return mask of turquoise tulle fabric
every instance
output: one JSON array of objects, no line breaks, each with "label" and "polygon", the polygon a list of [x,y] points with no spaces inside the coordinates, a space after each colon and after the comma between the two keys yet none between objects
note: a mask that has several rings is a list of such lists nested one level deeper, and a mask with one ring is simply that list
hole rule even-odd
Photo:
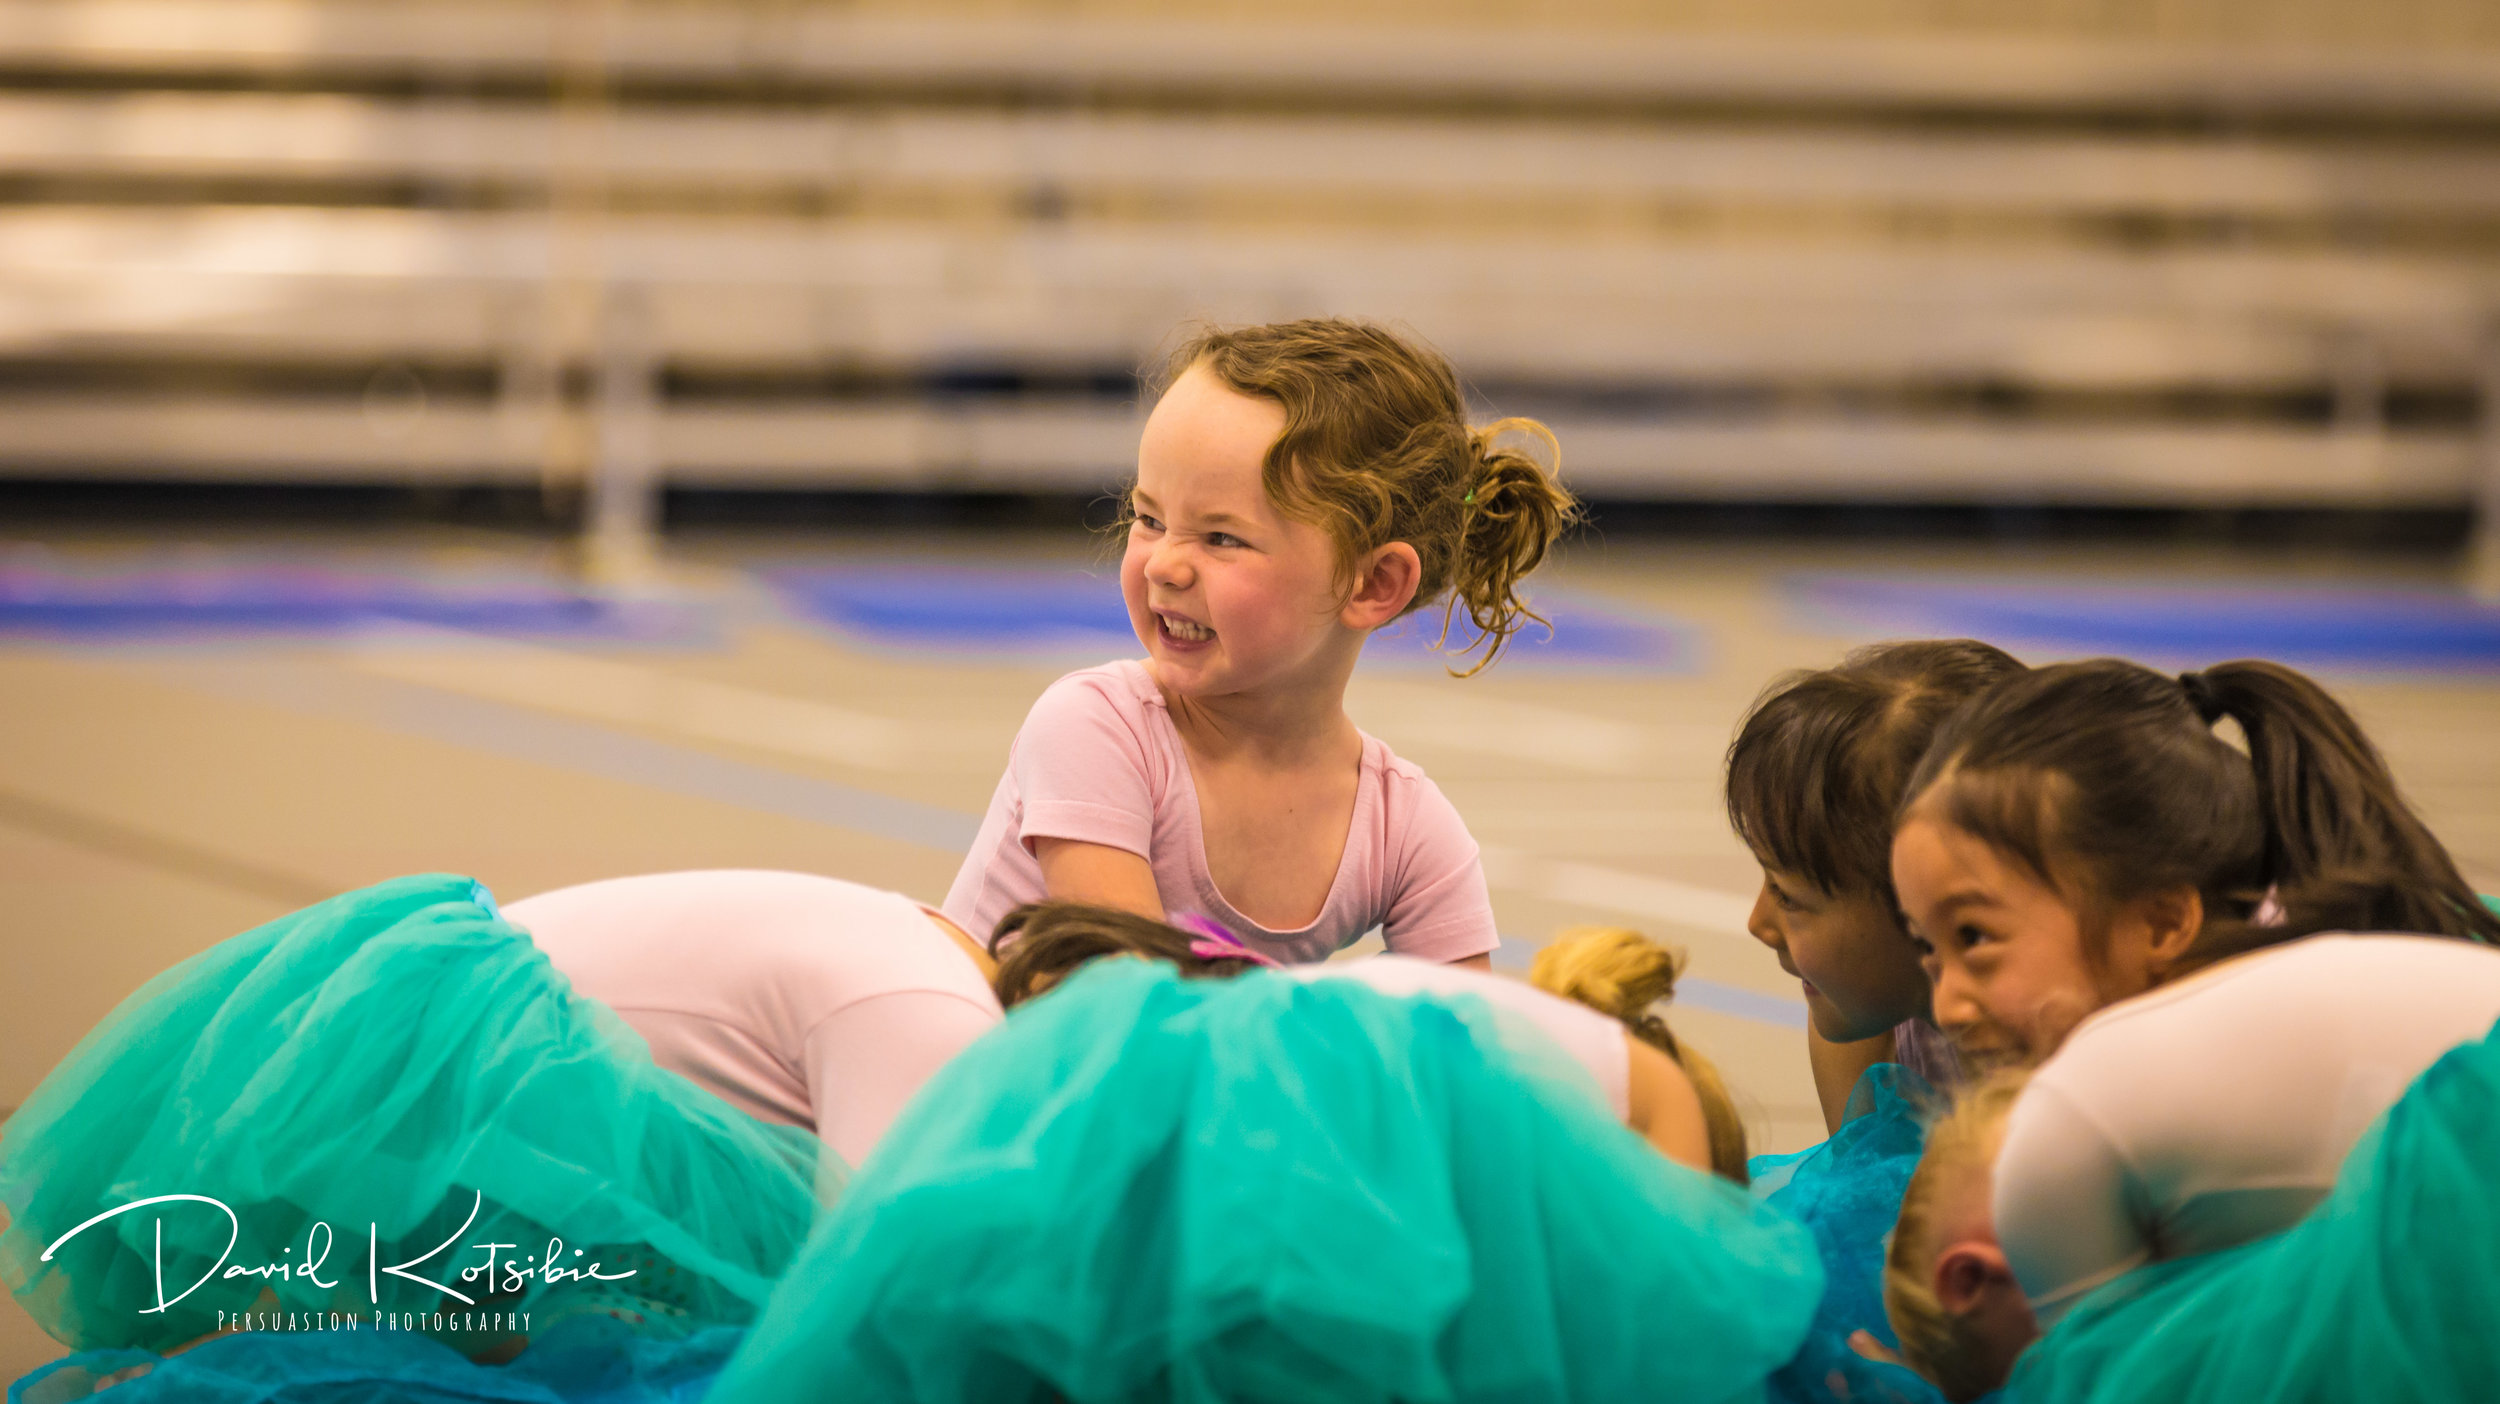
[{"label": "turquoise tulle fabric", "polygon": [[1925,1121],[1938,1097],[1923,1079],[1897,1064],[1880,1064],[1868,1070],[1853,1089],[1840,1128],[1825,1142],[1797,1154],[1757,1157],[1750,1164],[1755,1194],[1809,1228],[1824,1265],[1827,1282],[1801,1351],[1770,1379],[1769,1397],[1778,1404],[1939,1404],[1943,1396],[1912,1370],[1859,1357],[1849,1344],[1852,1333],[1867,1329],[1888,1347],[1898,1346],[1882,1305],[1881,1282],[1886,1243],[1924,1143]]},{"label": "turquoise tulle fabric", "polygon": [[[0,1132],[1,1279],[43,1327],[71,1346],[165,1348],[214,1330],[218,1311],[274,1311],[532,1313],[537,1327],[605,1295],[678,1327],[749,1320],[802,1242],[816,1210],[817,1142],[800,1130],[761,1124],[651,1061],[647,1046],[609,1010],[580,996],[468,878],[406,878],[338,897],[229,940],[151,980],[82,1041]],[[608,1283],[460,1279],[486,1255],[470,1245],[502,1244],[501,1261],[538,1260],[553,1260],[634,1276]],[[187,1200],[122,1214],[76,1234],[46,1263],[45,1247],[93,1216],[156,1195],[207,1196],[234,1212]],[[319,1273],[232,1278],[232,1269],[299,1265],[321,1255]],[[408,1271],[470,1296],[473,1305],[381,1270],[423,1258]],[[158,1252],[169,1309],[155,1312]],[[228,1274],[181,1295],[223,1260]],[[486,1342],[471,1334],[444,1337],[470,1350]]]},{"label": "turquoise tulle fabric", "polygon": [[2484,1404],[2500,1397],[2500,1331],[2493,1330],[2493,1304],[2500,1301],[2500,1194],[2494,1194],[2494,1166],[2500,1166],[2500,1029],[2482,1041],[2453,1051],[2423,1075],[2350,1155],[2335,1190],[2312,1214],[2290,1230],[2229,1251],[2181,1259],[2129,1274],[2088,1297],[2022,1357],[2006,1395],[2018,1404],[2334,1404],[2382,1400],[2424,1404]]},{"label": "turquoise tulle fabric", "polygon": [[655,1335],[604,1317],[579,1317],[545,1332],[508,1366],[477,1365],[451,1347],[419,1334],[355,1330],[303,1334],[249,1333],[224,1336],[170,1358],[132,1349],[85,1352],[36,1371],[11,1387],[7,1404],[75,1404],[108,1389],[111,1404],[694,1404],[703,1399],[744,1333],[740,1327],[712,1327],[687,1336]]},{"label": "turquoise tulle fabric", "polygon": [[1302,982],[1267,974],[1192,982],[1147,961],[1100,961],[969,1049],[925,1088],[820,1227],[712,1397],[716,1404],[798,1401],[1211,1401],[1342,1404],[1364,1401],[1716,1401],[1759,1397],[1762,1379],[1795,1351],[1822,1286],[1809,1235],[1730,1184],[1665,1162],[1612,1119],[1584,1073],[1516,1043],[1479,1000],[1391,999],[1352,981]]}]

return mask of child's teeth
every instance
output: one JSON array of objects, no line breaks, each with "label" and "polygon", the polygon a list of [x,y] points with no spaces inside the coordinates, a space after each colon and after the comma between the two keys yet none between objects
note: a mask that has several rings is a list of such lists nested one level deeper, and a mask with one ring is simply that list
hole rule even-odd
[{"label": "child's teeth", "polygon": [[1163,620],[1167,632],[1180,639],[1192,641],[1200,640],[1210,637],[1212,631],[1191,622],[1167,617]]}]

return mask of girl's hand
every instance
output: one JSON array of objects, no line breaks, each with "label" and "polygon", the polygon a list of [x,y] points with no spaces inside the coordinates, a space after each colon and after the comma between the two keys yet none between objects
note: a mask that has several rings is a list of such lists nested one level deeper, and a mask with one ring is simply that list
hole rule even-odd
[{"label": "girl's hand", "polygon": [[1044,878],[1046,893],[1052,899],[1115,908],[1164,922],[1167,918],[1151,868],[1144,858],[1122,849],[1075,840],[1043,837],[1032,842]]}]

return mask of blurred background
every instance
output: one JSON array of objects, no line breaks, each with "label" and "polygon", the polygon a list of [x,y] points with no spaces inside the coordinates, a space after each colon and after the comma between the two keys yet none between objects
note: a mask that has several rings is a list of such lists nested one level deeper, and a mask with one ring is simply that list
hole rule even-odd
[{"label": "blurred background", "polygon": [[[699,866],[799,867],[941,896],[1033,696],[1064,669],[1132,652],[1099,534],[1135,451],[1141,367],[1186,324],[1336,314],[1388,319],[1449,353],[1484,411],[1548,419],[1594,520],[1538,582],[1557,627],[1481,678],[1453,682],[1411,628],[1375,647],[1351,698],[1358,720],[1433,772],[1482,838],[1513,962],[1568,922],[1635,923],[1693,949],[1677,1020],[1726,1064],[1771,1149],[1818,1139],[1794,986],[1741,930],[1756,874],[1717,811],[1720,758],[1738,716],[1767,680],[1871,638],[1969,632],[2039,658],[2115,652],[2182,667],[2257,653],[2318,670],[2360,711],[2472,878],[2500,879],[2500,13],[2488,0],[1270,0],[1264,4],[871,0],[0,0],[0,1108],[15,1103],[113,1002],[166,963],[305,901],[408,870],[471,871],[507,897],[604,875]],[[10,1314],[0,1364],[13,1376],[51,1348]]]}]

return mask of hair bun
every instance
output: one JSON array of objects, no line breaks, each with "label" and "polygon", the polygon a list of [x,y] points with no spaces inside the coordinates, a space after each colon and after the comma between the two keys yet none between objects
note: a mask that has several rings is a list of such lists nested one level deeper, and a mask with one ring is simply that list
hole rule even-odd
[{"label": "hair bun", "polygon": [[2184,691],[2189,702],[2203,722],[2211,724],[2221,719],[2225,714],[2226,710],[2211,680],[2201,671],[2191,671],[2180,675],[2177,680]]}]

